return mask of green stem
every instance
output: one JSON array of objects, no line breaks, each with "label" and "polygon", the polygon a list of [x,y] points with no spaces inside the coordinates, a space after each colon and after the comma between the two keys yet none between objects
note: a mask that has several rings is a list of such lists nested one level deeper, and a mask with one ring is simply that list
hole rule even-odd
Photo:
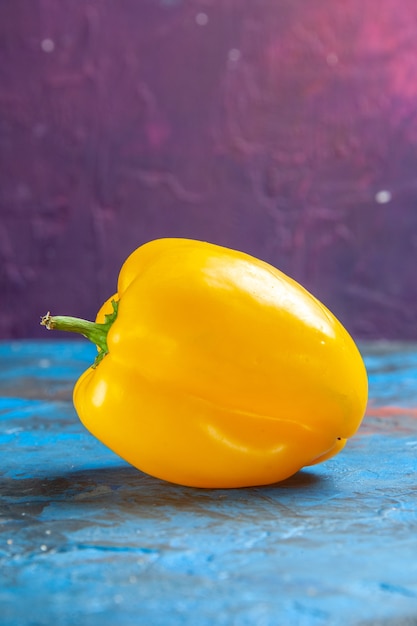
[{"label": "green stem", "polygon": [[98,349],[98,353],[93,367],[96,367],[108,352],[107,337],[108,332],[111,326],[117,317],[118,307],[118,301],[112,300],[113,312],[106,315],[104,323],[97,323],[75,317],[65,316],[51,316],[49,312],[42,318],[40,323],[49,330],[58,330],[68,332],[72,332],[80,334],[84,336],[96,345]]}]

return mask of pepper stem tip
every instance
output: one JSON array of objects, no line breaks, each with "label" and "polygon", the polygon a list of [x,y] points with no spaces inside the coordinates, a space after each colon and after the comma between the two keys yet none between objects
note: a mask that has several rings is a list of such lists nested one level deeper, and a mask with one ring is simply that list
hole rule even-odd
[{"label": "pepper stem tip", "polygon": [[112,313],[106,315],[104,324],[73,317],[65,316],[51,316],[50,312],[41,317],[40,324],[48,330],[56,329],[57,330],[78,333],[84,336],[95,344],[98,350],[98,354],[94,366],[96,366],[108,352],[107,339],[108,332],[113,323],[116,319],[118,311],[118,301],[113,299],[111,303],[113,309]]}]

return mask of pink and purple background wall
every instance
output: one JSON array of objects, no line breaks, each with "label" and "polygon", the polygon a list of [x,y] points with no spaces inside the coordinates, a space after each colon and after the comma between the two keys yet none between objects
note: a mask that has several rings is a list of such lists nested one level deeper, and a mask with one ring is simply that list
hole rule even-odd
[{"label": "pink and purple background wall", "polygon": [[102,301],[113,293],[120,264],[133,249],[149,239],[167,236],[194,237],[237,248],[266,259],[301,282],[335,312],[356,338],[417,339],[417,3],[413,0],[343,0],[58,0],[1,0],[0,13],[0,338],[45,336],[38,319],[47,311],[93,318]]}]

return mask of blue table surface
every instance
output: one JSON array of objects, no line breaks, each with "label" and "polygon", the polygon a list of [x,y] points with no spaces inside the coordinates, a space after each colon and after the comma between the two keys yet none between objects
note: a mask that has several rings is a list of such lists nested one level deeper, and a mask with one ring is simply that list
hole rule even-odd
[{"label": "blue table surface", "polygon": [[84,429],[77,417],[71,399],[73,383],[94,358],[94,348],[85,342],[44,341],[0,343],[0,446],[2,462],[0,480],[0,625],[110,626],[229,625],[235,626],[417,624],[417,504],[416,500],[417,440],[417,346],[383,343],[360,345],[369,372],[370,398],[367,415],[358,434],[335,459],[307,469],[281,484],[266,487],[230,490],[199,490],[172,485],[142,474],[119,459]]}]

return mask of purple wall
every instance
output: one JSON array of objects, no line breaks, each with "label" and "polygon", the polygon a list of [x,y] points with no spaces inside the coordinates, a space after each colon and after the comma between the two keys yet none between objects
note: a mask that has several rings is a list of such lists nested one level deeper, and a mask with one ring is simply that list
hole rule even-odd
[{"label": "purple wall", "polygon": [[298,279],[330,307],[356,337],[417,338],[417,2],[407,0],[381,0],[377,3],[355,0],[127,0],[1,0],[0,5],[0,285],[0,337],[45,336],[38,317],[47,311],[93,317],[101,302],[113,292],[120,264],[133,249],[148,239],[164,236],[182,236],[206,239],[260,256]]}]

